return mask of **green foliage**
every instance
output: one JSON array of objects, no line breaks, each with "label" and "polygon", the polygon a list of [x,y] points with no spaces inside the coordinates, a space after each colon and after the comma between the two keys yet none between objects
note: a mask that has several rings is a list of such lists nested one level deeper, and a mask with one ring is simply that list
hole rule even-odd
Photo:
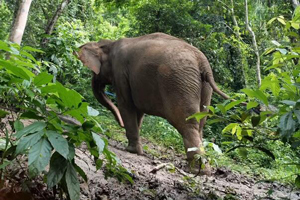
[{"label": "green foliage", "polygon": [[[240,157],[248,158],[248,148],[254,148],[264,153],[273,159],[280,159],[273,153],[278,151],[273,148],[268,148],[273,140],[280,140],[289,145],[293,152],[288,154],[293,156],[295,160],[282,164],[300,166],[299,154],[300,140],[299,136],[300,118],[300,109],[299,104],[300,100],[299,91],[299,71],[298,61],[300,58],[298,50],[299,44],[292,38],[287,42],[284,46],[281,42],[273,41],[274,47],[267,49],[264,54],[267,55],[272,55],[269,66],[264,69],[270,73],[263,79],[260,89],[242,89],[241,91],[247,95],[249,102],[245,108],[239,107],[235,110],[230,111],[230,109],[245,100],[244,97],[240,100],[229,103],[220,104],[215,107],[209,107],[210,113],[197,113],[190,117],[198,120],[205,116],[211,117],[215,121],[219,119],[227,122],[228,125],[223,129],[222,133],[236,139],[233,146],[227,152],[239,149]],[[295,10],[294,17],[290,20],[285,20],[282,16],[271,19],[268,24],[272,24],[276,20],[285,26],[285,35],[299,38],[295,31],[299,29],[300,19],[300,6]],[[299,170],[295,170],[296,179],[294,184],[298,185]],[[260,105],[258,114],[250,111],[253,109],[257,109],[256,105]],[[270,99],[277,106],[270,105]]]},{"label": "green foliage", "polygon": [[7,22],[12,20],[11,13],[11,11],[8,6],[6,2],[5,1],[1,1],[0,4],[0,14],[1,12],[0,19],[0,28],[1,26],[0,33],[0,40],[4,40],[8,38],[9,32],[9,23],[7,23]]},{"label": "green foliage", "polygon": [[[0,57],[1,86],[0,91],[1,96],[0,101],[5,108],[11,108],[18,109],[17,118],[13,121],[15,134],[11,134],[6,131],[6,136],[4,148],[1,148],[3,155],[1,166],[1,172],[9,164],[5,158],[9,155],[13,155],[16,160],[18,154],[24,154],[28,155],[28,168],[30,176],[35,176],[41,174],[50,162],[50,167],[49,172],[45,175],[50,188],[56,185],[61,185],[63,189],[67,188],[66,192],[71,200],[79,199],[80,189],[79,184],[78,173],[86,180],[86,176],[82,169],[75,164],[75,147],[79,146],[84,142],[88,147],[88,149],[94,157],[98,169],[102,167],[103,159],[99,155],[104,155],[106,166],[106,176],[116,176],[121,180],[128,180],[132,183],[132,179],[128,174],[127,170],[122,167],[113,153],[108,150],[107,146],[107,142],[103,136],[99,136],[94,132],[102,132],[94,118],[96,113],[87,103],[82,101],[82,96],[75,91],[67,88],[57,81],[54,81],[54,76],[44,72],[39,72],[44,66],[33,57],[28,51],[40,51],[34,48],[24,47],[22,48],[14,44],[10,44],[0,41],[0,49],[4,50]],[[33,119],[37,121],[25,127],[19,119]],[[70,124],[62,119],[68,116],[77,121],[75,124]],[[5,117],[8,113],[1,109],[1,118]],[[11,54],[9,60],[4,59],[7,53]],[[61,167],[61,163],[67,164]],[[30,71],[34,69],[34,74]]]}]

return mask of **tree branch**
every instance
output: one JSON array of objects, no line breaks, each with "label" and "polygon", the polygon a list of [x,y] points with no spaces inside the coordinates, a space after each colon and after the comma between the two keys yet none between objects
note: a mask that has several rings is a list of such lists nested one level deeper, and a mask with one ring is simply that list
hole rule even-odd
[{"label": "tree branch", "polygon": [[[72,1],[68,0],[64,0],[57,9],[55,13],[51,19],[48,23],[45,29],[45,34],[47,35],[51,35],[53,31],[55,25],[58,19],[61,15],[66,6]],[[48,39],[47,38],[43,38],[41,44],[42,47],[45,47],[48,42]]]},{"label": "tree branch", "polygon": [[247,0],[245,0],[245,20],[246,28],[250,33],[252,37],[252,43],[254,48],[255,54],[257,58],[256,68],[257,72],[257,77],[258,85],[260,88],[261,84],[261,79],[260,62],[260,56],[256,40],[256,38],[255,34],[249,24],[248,13],[248,7],[247,2],[248,4]]}]

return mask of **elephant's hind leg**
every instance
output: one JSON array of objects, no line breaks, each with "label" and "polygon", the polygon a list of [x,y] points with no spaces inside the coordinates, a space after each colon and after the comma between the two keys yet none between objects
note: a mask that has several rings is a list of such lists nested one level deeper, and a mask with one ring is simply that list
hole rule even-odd
[{"label": "elephant's hind leg", "polygon": [[[213,90],[212,89],[208,82],[203,82],[202,87],[201,94],[200,111],[201,112],[206,112],[208,111],[207,106],[209,106],[211,102],[211,98]],[[200,123],[199,134],[202,141],[203,136],[203,132],[204,126],[206,122],[207,117],[204,117],[204,118],[200,120]]]}]

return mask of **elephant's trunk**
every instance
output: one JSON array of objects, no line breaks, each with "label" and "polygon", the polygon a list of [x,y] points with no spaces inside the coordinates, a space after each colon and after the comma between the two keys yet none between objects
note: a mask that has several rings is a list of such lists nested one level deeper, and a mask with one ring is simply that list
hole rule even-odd
[{"label": "elephant's trunk", "polygon": [[94,95],[100,104],[101,104],[111,111],[115,117],[115,118],[121,127],[124,127],[124,124],[118,108],[114,105],[112,101],[106,96],[104,91],[105,89],[105,84],[102,84],[101,81],[97,80],[97,76],[95,74],[92,79],[92,87]]}]

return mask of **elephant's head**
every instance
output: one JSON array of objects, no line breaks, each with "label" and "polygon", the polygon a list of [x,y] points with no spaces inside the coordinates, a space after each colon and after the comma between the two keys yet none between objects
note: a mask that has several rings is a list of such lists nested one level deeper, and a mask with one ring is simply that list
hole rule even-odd
[{"label": "elephant's head", "polygon": [[120,126],[124,127],[123,121],[120,114],[119,110],[105,94],[105,84],[111,84],[112,71],[108,59],[109,57],[110,47],[113,42],[108,40],[102,40],[99,42],[90,42],[85,44],[81,46],[78,52],[74,52],[78,59],[80,59],[83,64],[93,71],[92,87],[94,94],[96,98],[99,102],[113,113]]},{"label": "elephant's head", "polygon": [[99,74],[101,70],[101,65],[105,64],[108,60],[108,55],[110,51],[110,47],[113,42],[109,40],[102,40],[98,42],[90,42],[85,44],[81,46],[79,52],[74,52],[75,55],[81,60],[83,64],[92,70],[95,74]]}]

